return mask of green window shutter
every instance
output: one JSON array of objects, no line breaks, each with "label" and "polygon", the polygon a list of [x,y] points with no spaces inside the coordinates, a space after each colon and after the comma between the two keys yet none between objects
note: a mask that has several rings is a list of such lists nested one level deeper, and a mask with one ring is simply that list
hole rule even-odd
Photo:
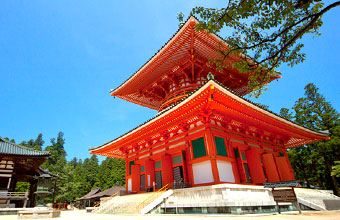
[{"label": "green window shutter", "polygon": [[185,152],[184,150],[182,153],[183,161],[186,161]]},{"label": "green window shutter", "polygon": [[145,172],[145,166],[141,166],[140,169],[141,174],[143,172]]},{"label": "green window shutter", "polygon": [[130,161],[129,164],[129,173],[131,176],[131,166],[134,165],[134,161]]},{"label": "green window shutter", "polygon": [[234,149],[235,157],[236,159],[239,158],[239,152],[237,148]]},{"label": "green window shutter", "polygon": [[173,160],[173,164],[177,164],[182,163],[182,159],[180,155],[172,158]]},{"label": "green window shutter", "polygon": [[216,146],[217,154],[217,155],[226,156],[226,157],[228,156],[225,144],[224,138],[216,137],[214,137]]},{"label": "green window shutter", "polygon": [[243,166],[244,164],[245,174],[246,172],[247,183],[251,183],[251,177],[249,171],[248,164],[244,163]]},{"label": "green window shutter", "polygon": [[161,162],[162,161],[158,161],[156,162],[155,163],[155,169],[158,169],[162,167]]},{"label": "green window shutter", "polygon": [[204,138],[202,136],[201,138],[197,138],[199,139],[192,140],[193,152],[193,156],[194,158],[198,158],[204,156],[206,156],[206,151],[204,142]]},{"label": "green window shutter", "polygon": [[246,157],[244,152],[241,153],[242,160],[246,160]]}]

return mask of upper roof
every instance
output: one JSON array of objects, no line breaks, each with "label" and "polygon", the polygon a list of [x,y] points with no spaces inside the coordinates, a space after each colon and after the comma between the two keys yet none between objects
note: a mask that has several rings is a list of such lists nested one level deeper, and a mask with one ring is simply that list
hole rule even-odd
[{"label": "upper roof", "polygon": [[[218,47],[230,48],[229,46],[222,38],[215,34],[209,34],[204,31],[197,31],[195,27],[199,22],[195,17],[190,16],[183,26],[178,29],[178,30],[167,43],[137,71],[123,83],[115,89],[110,92],[111,96],[115,96],[130,102],[132,102],[149,108],[158,110],[164,100],[144,96],[142,90],[146,87],[155,84],[159,78],[166,78],[168,73],[172,73],[178,70],[179,64],[181,61],[186,60],[192,50],[194,51],[195,57],[204,58],[204,60],[215,60],[223,55],[218,51]],[[246,82],[234,89],[234,91],[241,95],[249,93],[247,81],[247,74],[242,74],[234,69],[230,69],[230,77],[228,81],[233,80],[233,73],[238,74],[237,80],[241,78]],[[279,77],[278,75],[267,82],[267,83]],[[233,57],[234,60],[238,58],[231,56],[227,58]]]},{"label": "upper roof", "polygon": [[193,115],[204,108],[207,108],[215,110],[226,116],[237,124],[237,121],[256,127],[273,132],[282,136],[286,137],[285,143],[282,145],[286,148],[292,148],[324,139],[329,139],[329,134],[312,130],[299,125],[259,106],[244,98],[235,93],[218,82],[214,80],[210,80],[176,104],[164,110],[148,121],[123,135],[101,146],[90,149],[91,153],[99,155],[121,158],[125,157],[126,153],[119,148],[132,144],[137,140],[143,137],[147,138],[164,129],[168,129],[170,125],[177,124],[185,118]]},{"label": "upper roof", "polygon": [[21,146],[14,143],[12,143],[0,137],[0,155],[4,155],[23,156],[48,156],[51,154],[47,151],[40,151],[30,148]]}]

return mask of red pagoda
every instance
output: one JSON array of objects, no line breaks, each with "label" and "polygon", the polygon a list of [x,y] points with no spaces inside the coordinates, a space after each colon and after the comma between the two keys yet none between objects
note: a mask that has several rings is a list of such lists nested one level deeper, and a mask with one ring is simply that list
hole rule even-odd
[{"label": "red pagoda", "polygon": [[[218,69],[207,61],[217,59],[221,56],[216,48],[229,46],[219,36],[196,30],[198,20],[191,16],[179,29],[175,35],[145,64],[119,87],[111,91],[111,95],[158,111],[157,115],[140,126],[105,144],[90,150],[92,154],[125,159],[126,163],[126,191],[131,192],[144,192],[154,188],[158,189],[167,184],[174,187],[180,183],[193,186],[209,185],[222,183],[259,184],[270,182],[294,180],[293,172],[286,152],[288,148],[296,147],[329,138],[327,134],[307,129],[281,117],[274,113],[260,107],[242,97],[248,93],[248,79],[249,75],[239,72],[231,67],[222,70]],[[229,56],[226,62],[235,62],[238,58],[234,56]],[[279,78],[279,74],[271,79]]]}]

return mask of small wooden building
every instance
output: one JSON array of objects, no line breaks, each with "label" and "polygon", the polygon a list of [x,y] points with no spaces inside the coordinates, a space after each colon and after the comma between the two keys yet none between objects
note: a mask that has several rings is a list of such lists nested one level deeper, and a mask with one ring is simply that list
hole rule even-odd
[{"label": "small wooden building", "polygon": [[92,199],[100,200],[113,195],[117,194],[118,196],[122,196],[126,194],[125,187],[123,186],[115,186],[95,194],[90,197]]},{"label": "small wooden building", "polygon": [[80,198],[76,199],[80,202],[80,208],[91,207],[97,202],[99,201],[99,198],[90,198],[94,195],[101,192],[101,189],[99,188],[95,188],[93,189],[88,193]]},{"label": "small wooden building", "polygon": [[[50,152],[39,151],[12,143],[0,137],[0,208],[19,207],[25,206],[32,207],[35,205],[35,198],[34,193],[37,189],[37,177],[48,172],[40,168],[40,165],[50,156]],[[19,193],[14,192],[18,181],[26,182],[30,183],[30,187],[27,193],[23,192]]]}]

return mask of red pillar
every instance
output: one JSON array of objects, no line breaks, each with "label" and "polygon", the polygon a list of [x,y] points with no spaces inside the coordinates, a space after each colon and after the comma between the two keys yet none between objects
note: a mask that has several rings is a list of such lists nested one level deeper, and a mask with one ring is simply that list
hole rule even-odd
[{"label": "red pillar", "polygon": [[146,188],[150,188],[153,187],[153,182],[155,182],[155,162],[152,160],[149,159],[145,161],[145,179],[146,177],[145,182]]},{"label": "red pillar", "polygon": [[132,191],[135,192],[141,191],[140,190],[140,166],[138,165],[132,165],[131,168],[132,187]]},{"label": "red pillar", "polygon": [[246,157],[250,174],[252,182],[252,183],[257,184],[261,184],[265,182],[265,177],[263,171],[259,153],[257,149],[251,149],[247,151],[246,152]]},{"label": "red pillar", "polygon": [[126,170],[125,178],[126,192],[128,192],[128,179],[130,175],[129,174],[129,169],[128,171],[129,167],[128,165],[129,163],[127,159],[125,159],[125,172]]},{"label": "red pillar", "polygon": [[192,184],[194,184],[193,172],[192,167],[192,163],[190,163],[192,159],[191,157],[192,153],[192,147],[189,141],[186,141],[186,148],[185,152],[186,162],[185,160],[187,174],[188,176],[186,181]]},{"label": "red pillar", "polygon": [[210,128],[208,128],[205,130],[206,136],[207,146],[209,153],[212,170],[214,181],[215,184],[220,183],[219,173],[218,170],[216,158],[216,153],[217,155],[215,141],[212,139],[214,139],[211,133]]},{"label": "red pillar", "polygon": [[173,171],[172,164],[173,166],[172,159],[171,155],[166,154],[161,157],[162,169],[162,179],[163,185],[170,184],[173,182]]},{"label": "red pillar", "polygon": [[237,165],[236,159],[234,158],[235,159],[231,162],[232,164],[232,168],[234,176],[235,182],[236,183],[240,183],[240,179],[238,170]]},{"label": "red pillar", "polygon": [[265,153],[267,154],[263,154],[262,157],[263,164],[267,177],[268,182],[275,182],[280,181],[279,175],[277,169],[274,159],[274,157],[272,153]]}]

